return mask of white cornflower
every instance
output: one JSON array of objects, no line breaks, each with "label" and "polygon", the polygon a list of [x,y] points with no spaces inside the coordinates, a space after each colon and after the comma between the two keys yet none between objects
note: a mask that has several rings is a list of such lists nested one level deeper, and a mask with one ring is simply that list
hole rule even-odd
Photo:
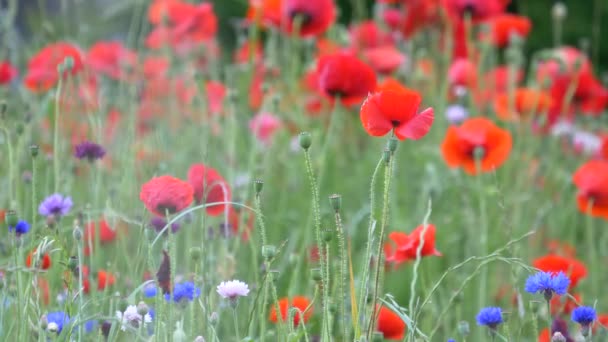
[{"label": "white cornflower", "polygon": [[122,325],[121,329],[124,331],[126,330],[128,325],[130,325],[135,328],[138,328],[143,321],[144,326],[152,322],[152,317],[147,313],[143,316],[140,314],[138,312],[137,306],[133,305],[129,305],[124,312],[117,311],[116,314],[117,318],[121,321]]},{"label": "white cornflower", "polygon": [[240,296],[247,296],[249,292],[249,289],[247,284],[238,280],[231,280],[233,281],[221,282],[217,287],[217,293],[224,298],[227,298],[233,300]]}]

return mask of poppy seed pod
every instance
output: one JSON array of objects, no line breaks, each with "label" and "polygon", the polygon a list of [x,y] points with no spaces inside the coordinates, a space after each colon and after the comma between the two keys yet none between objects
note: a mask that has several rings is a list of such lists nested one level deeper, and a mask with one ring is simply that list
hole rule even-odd
[{"label": "poppy seed pod", "polygon": [[312,141],[312,138],[310,133],[308,132],[301,132],[298,138],[300,146],[305,150],[308,150],[311,145]]},{"label": "poppy seed pod", "polygon": [[141,316],[145,316],[149,312],[149,308],[145,302],[141,301],[140,301],[137,306],[137,311]]},{"label": "poppy seed pod", "polygon": [[190,248],[190,257],[191,257],[193,261],[197,261],[201,259],[202,253],[201,248],[199,247],[194,247]]},{"label": "poppy seed pod", "polygon": [[327,243],[331,242],[331,241],[333,237],[333,232],[328,228],[324,229],[323,228],[322,235],[323,241]]},{"label": "poppy seed pod", "polygon": [[75,227],[73,230],[73,237],[75,241],[81,241],[83,236],[83,231],[79,227]]},{"label": "poppy seed pod", "polygon": [[316,282],[320,282],[322,280],[322,276],[321,269],[317,268],[313,268],[315,269],[311,269],[311,275],[312,279]]},{"label": "poppy seed pod", "polygon": [[333,194],[329,196],[329,200],[332,207],[335,212],[339,212],[341,208],[341,195],[337,194]]},{"label": "poppy seed pod", "polygon": [[263,189],[264,183],[262,180],[255,180],[254,183],[254,187],[256,195],[260,196],[259,195]]},{"label": "poppy seed pod", "polygon": [[17,212],[14,210],[10,210],[6,213],[5,218],[5,220],[8,226],[10,227],[14,227],[17,225],[19,220],[18,221]]},{"label": "poppy seed pod", "polygon": [[32,157],[36,157],[39,153],[39,146],[34,144],[30,146],[30,153]]},{"label": "poppy seed pod", "polygon": [[392,137],[388,139],[387,145],[387,149],[392,153],[394,153],[396,151],[398,143],[398,139]]},{"label": "poppy seed pod", "polygon": [[273,245],[265,245],[263,246],[262,247],[262,256],[266,259],[270,259],[276,256],[277,250],[275,246]]}]

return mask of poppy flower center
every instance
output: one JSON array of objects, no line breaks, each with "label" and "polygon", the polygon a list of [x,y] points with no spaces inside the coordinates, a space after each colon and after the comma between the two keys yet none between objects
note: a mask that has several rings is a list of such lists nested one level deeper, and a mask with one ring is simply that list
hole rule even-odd
[{"label": "poppy flower center", "polygon": [[391,123],[393,127],[396,127],[400,125],[400,122],[397,120],[392,120]]},{"label": "poppy flower center", "polygon": [[166,212],[171,214],[176,212],[177,210],[176,206],[173,204],[168,204],[160,203],[162,204],[158,204],[157,208],[156,208],[159,213],[166,213]]},{"label": "poppy flower center", "polygon": [[344,97],[346,96],[346,92],[344,90],[340,89],[327,89],[326,91],[328,95],[329,95],[332,97]]},{"label": "poppy flower center", "polygon": [[301,10],[295,9],[293,9],[289,11],[289,17],[295,24],[296,20],[298,23],[299,21],[300,27],[304,27],[308,25],[313,21],[313,16],[309,13]]},{"label": "poppy flower center", "polygon": [[469,157],[475,160],[482,160],[486,157],[487,152],[485,147],[481,145],[475,145],[470,147],[466,153],[467,153],[468,157]]},{"label": "poppy flower center", "polygon": [[475,4],[468,2],[462,9],[461,14],[463,18],[469,17],[470,18],[475,18],[476,12],[477,14],[477,9],[475,5]]}]

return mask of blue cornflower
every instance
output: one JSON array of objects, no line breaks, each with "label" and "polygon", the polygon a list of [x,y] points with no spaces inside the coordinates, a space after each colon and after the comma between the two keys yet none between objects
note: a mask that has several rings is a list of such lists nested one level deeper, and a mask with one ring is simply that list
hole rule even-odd
[{"label": "blue cornflower", "polygon": [[9,228],[9,232],[12,232],[14,230],[17,235],[21,235],[27,233],[30,229],[30,225],[27,221],[21,220],[20,219],[14,227],[9,225],[8,228]]},{"label": "blue cornflower", "polygon": [[144,288],[143,292],[145,297],[149,298],[151,297],[155,297],[158,291],[156,286],[154,285],[149,285],[145,287]]},{"label": "blue cornflower", "polygon": [[503,322],[502,315],[502,309],[499,307],[488,307],[480,310],[476,318],[478,325],[484,325],[489,327],[494,330],[497,326]]},{"label": "blue cornflower", "polygon": [[585,306],[581,306],[574,309],[571,316],[572,320],[573,321],[583,326],[589,326],[592,322],[596,320],[596,312],[594,308]]},{"label": "blue cornflower", "polygon": [[90,333],[94,331],[98,324],[99,323],[95,320],[89,320],[84,323],[85,332]]},{"label": "blue cornflower", "polygon": [[525,288],[526,291],[533,294],[541,291],[544,295],[546,300],[549,301],[552,297],[553,293],[560,295],[562,295],[566,293],[571,280],[561,271],[556,274],[548,272],[539,272],[528,277],[526,281]]},{"label": "blue cornflower", "polygon": [[47,329],[49,331],[56,332],[57,334],[61,333],[63,327],[69,323],[70,317],[66,313],[61,311],[51,312],[46,315],[47,321],[48,322]]},{"label": "blue cornflower", "polygon": [[[180,302],[186,300],[191,301],[200,296],[200,289],[195,286],[193,282],[184,282],[175,284],[173,291],[173,302]],[[169,294],[165,294],[165,299],[169,301],[171,297]]]},{"label": "blue cornflower", "polygon": [[65,216],[69,212],[73,205],[71,197],[65,197],[59,193],[55,193],[46,198],[39,206],[39,213],[44,216]]},{"label": "blue cornflower", "polygon": [[457,342],[453,339],[448,339],[447,342]]}]

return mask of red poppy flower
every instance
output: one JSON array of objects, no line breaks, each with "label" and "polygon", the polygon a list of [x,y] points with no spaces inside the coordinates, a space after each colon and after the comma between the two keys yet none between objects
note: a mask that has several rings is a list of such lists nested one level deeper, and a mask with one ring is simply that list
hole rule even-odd
[{"label": "red poppy flower", "polygon": [[443,5],[450,17],[454,20],[462,20],[468,14],[473,22],[477,22],[485,20],[504,12],[510,0],[443,0]]},{"label": "red poppy flower", "polygon": [[99,291],[103,291],[108,287],[112,286],[115,284],[116,280],[115,276],[108,272],[102,269],[100,269],[97,273],[97,290]]},{"label": "red poppy flower", "polygon": [[341,102],[345,105],[349,105],[358,104],[366,96],[376,88],[376,76],[372,68],[349,53],[342,52],[331,55],[327,55],[320,58],[317,64],[317,69],[319,88],[322,94],[332,99],[338,97]]},{"label": "red poppy flower", "polygon": [[276,132],[282,125],[282,121],[276,116],[270,113],[262,112],[255,115],[249,122],[249,129],[252,134],[264,145],[268,145],[272,142],[272,138]]},{"label": "red poppy flower", "polygon": [[[309,306],[310,302],[308,298],[303,296],[295,296],[290,299],[288,298],[284,298],[280,299],[278,304],[282,321],[287,318],[288,314],[290,308],[296,308],[300,311],[294,315],[293,325],[298,326],[302,318],[300,312],[303,313],[303,319],[305,323],[307,323],[313,312],[312,306],[310,309],[306,310]],[[276,305],[272,303],[270,311],[269,320],[274,323],[278,323],[278,319],[276,309]]]},{"label": "red poppy flower", "polygon": [[[255,216],[251,211],[245,211],[240,208],[236,207],[230,205],[228,213],[228,222],[230,226],[232,233],[237,234],[241,233],[241,238],[246,241],[248,240],[254,226]],[[244,223],[244,228],[243,226],[241,223]]]},{"label": "red poppy flower", "polygon": [[392,130],[399,140],[411,139],[416,140],[425,136],[429,131],[432,125],[434,118],[434,113],[432,108],[428,108],[417,114],[421,99],[417,92],[409,90],[383,90],[369,95],[361,107],[360,114],[360,118],[364,128],[370,136],[384,136]]},{"label": "red poppy flower", "polygon": [[538,258],[533,261],[533,266],[545,272],[562,272],[569,276],[570,282],[570,288],[574,288],[578,284],[579,280],[587,276],[587,269],[583,263],[575,259],[552,254],[548,254],[548,255]]},{"label": "red poppy flower", "polygon": [[94,245],[94,241],[97,235],[99,236],[99,243],[104,244],[109,243],[115,240],[117,234],[115,230],[110,227],[106,221],[102,219],[98,222],[89,222],[86,226],[84,233],[85,249],[87,248],[89,243]]},{"label": "red poppy flower", "polygon": [[[396,249],[389,248],[386,260],[389,262],[393,262],[396,264],[411,260],[416,260],[418,248],[420,248],[421,243],[423,243],[420,253],[420,257],[431,256],[441,256],[442,254],[435,248],[435,239],[436,229],[434,225],[428,223],[426,230],[423,224],[413,230],[409,235],[403,232],[391,232],[388,237],[396,245]],[[424,237],[424,242],[422,241]]]},{"label": "red poppy flower", "polygon": [[180,0],[154,0],[150,6],[148,10],[148,17],[149,21],[153,24],[162,24],[163,19],[167,17],[169,12],[169,8],[176,3],[180,2]]},{"label": "red poppy flower", "polygon": [[52,88],[56,84],[59,79],[59,75],[58,66],[62,64],[68,57],[73,61],[72,68],[63,75],[75,75],[83,69],[83,59],[81,51],[73,45],[63,42],[58,42],[46,46],[30,59],[28,63],[28,69],[24,79],[25,86],[31,91],[36,92],[45,92]]},{"label": "red poppy flower", "polygon": [[[487,118],[480,117],[465,120],[462,125],[458,127],[454,126],[449,127],[441,147],[443,156],[449,167],[462,167],[469,175],[474,175],[480,172],[489,172],[501,166],[507,159],[510,153],[512,146],[512,138],[510,132],[500,128]],[[480,170],[476,170],[479,162]],[[475,160],[479,157],[479,161]]]},{"label": "red poppy flower", "polygon": [[510,111],[509,99],[510,97],[508,93],[502,93],[496,96],[494,103],[494,109],[498,117],[503,120],[510,121],[518,120],[530,116],[547,113],[551,107],[552,101],[551,95],[545,92],[529,88],[519,88],[515,90],[514,99],[514,112]]},{"label": "red poppy flower", "polygon": [[349,32],[352,47],[356,49],[363,49],[374,48],[387,45],[392,45],[393,39],[390,33],[383,31],[375,21],[371,20],[366,20],[350,27]]},{"label": "red poppy flower", "polygon": [[526,38],[530,32],[532,27],[530,19],[524,16],[520,16],[511,14],[501,14],[494,17],[489,20],[489,25],[490,25],[492,34],[491,38],[492,43],[499,47],[504,47],[509,45],[511,35],[514,34],[522,38]]},{"label": "red poppy flower", "polygon": [[11,82],[17,77],[18,73],[17,69],[7,61],[0,61],[0,85],[3,85],[8,84]]},{"label": "red poppy flower", "polygon": [[[440,23],[440,11],[441,13],[440,4],[441,0],[407,0],[407,10],[404,17],[398,22],[405,37],[410,37],[419,30],[426,27]],[[387,20],[386,13],[385,11],[385,20]]]},{"label": "red poppy flower", "polygon": [[153,178],[142,186],[140,194],[140,199],[151,213],[164,217],[167,213],[171,214],[176,213],[188,207],[193,202],[193,187],[188,183],[180,179],[167,175]]},{"label": "red poppy flower", "polygon": [[608,161],[608,136],[605,136],[603,139],[602,144],[600,148],[600,152],[599,152],[601,157]]},{"label": "red poppy flower", "polygon": [[41,269],[46,270],[50,268],[51,266],[51,259],[47,252],[41,256],[38,256],[39,260],[38,261],[34,261],[34,265],[32,265],[32,259],[36,253],[35,249],[34,251],[30,252],[27,256],[25,263],[27,267],[38,267]]},{"label": "red poppy flower", "polygon": [[401,340],[407,330],[407,327],[404,321],[396,313],[389,309],[383,306],[380,306],[378,314],[378,319],[376,327],[376,330],[383,334],[384,339],[393,340]]},{"label": "red poppy flower", "polygon": [[475,64],[468,59],[464,58],[458,58],[453,61],[448,71],[448,81],[451,86],[460,86],[464,87],[471,88],[475,86],[477,82],[477,68]]},{"label": "red poppy flower", "polygon": [[34,297],[36,297],[36,293],[39,293],[41,298],[44,305],[49,305],[50,303],[50,294],[49,285],[48,281],[44,278],[42,277],[38,277],[37,285],[37,289],[34,289]]},{"label": "red poppy flower", "polygon": [[249,7],[246,14],[247,19],[256,23],[265,26],[271,26],[278,27],[281,25],[282,9],[284,0],[249,0]]},{"label": "red poppy flower", "polygon": [[297,18],[299,18],[299,25],[298,33],[302,36],[317,36],[322,34],[334,23],[336,16],[336,7],[333,0],[283,0],[282,16],[284,21],[287,25],[287,31],[290,33],[294,31]]},{"label": "red poppy flower", "polygon": [[[227,202],[231,202],[231,191],[230,187],[218,171],[203,164],[192,164],[188,171],[188,181],[194,190],[194,197],[197,203],[206,203]],[[213,216],[221,215],[227,209],[227,204],[218,204],[206,208],[207,214]]]},{"label": "red poppy flower", "polygon": [[150,56],[144,60],[142,69],[144,78],[147,80],[159,78],[163,78],[166,76],[170,66],[170,61],[163,57],[156,57]]},{"label": "red poppy flower", "polygon": [[227,93],[226,87],[220,82],[216,81],[209,81],[205,84],[205,88],[207,95],[207,99],[209,111],[213,115],[221,113],[223,108],[223,104],[225,97]]},{"label": "red poppy flower", "polygon": [[245,41],[234,53],[234,59],[235,63],[240,64],[249,63],[251,59],[254,65],[260,64],[263,60],[263,49],[261,44],[256,42],[255,41],[252,45],[249,41]]},{"label": "red poppy flower", "polygon": [[556,240],[551,240],[546,243],[546,247],[550,254],[555,254],[560,255],[565,257],[572,258],[576,255],[576,249],[572,245],[567,242],[564,242]]},{"label": "red poppy flower", "polygon": [[599,314],[598,313],[596,322],[593,325],[593,334],[595,335],[598,328],[608,329],[608,314]]},{"label": "red poppy flower", "polygon": [[580,167],[573,175],[573,181],[578,189],[577,200],[579,210],[584,213],[590,213],[592,216],[601,217],[608,220],[608,161],[598,160],[591,160]]},{"label": "red poppy flower", "polygon": [[389,74],[397,70],[400,66],[404,64],[406,60],[406,56],[400,52],[397,48],[391,45],[383,46],[365,49],[362,54],[364,58],[374,70],[381,74]]},{"label": "red poppy flower", "polygon": [[132,73],[137,64],[137,55],[135,52],[125,48],[121,42],[113,41],[108,42],[99,42],[93,45],[89,50],[87,56],[86,63],[94,72],[105,75],[113,79],[120,80],[126,80]]},{"label": "red poppy flower", "polygon": [[550,332],[548,328],[544,328],[539,335],[538,340],[538,342],[551,342],[551,337]]}]

